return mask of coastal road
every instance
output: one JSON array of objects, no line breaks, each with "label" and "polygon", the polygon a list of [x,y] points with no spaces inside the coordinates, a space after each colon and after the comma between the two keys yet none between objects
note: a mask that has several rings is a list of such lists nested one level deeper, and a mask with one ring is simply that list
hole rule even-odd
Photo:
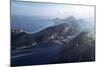
[{"label": "coastal road", "polygon": [[61,45],[54,43],[48,43],[44,44],[40,44],[36,45],[33,47],[29,49],[25,48],[27,49],[19,50],[17,50],[11,51],[11,64],[12,66],[19,65],[30,65],[35,64],[33,65],[38,64],[44,64],[53,63],[59,61],[61,55],[62,45]]}]

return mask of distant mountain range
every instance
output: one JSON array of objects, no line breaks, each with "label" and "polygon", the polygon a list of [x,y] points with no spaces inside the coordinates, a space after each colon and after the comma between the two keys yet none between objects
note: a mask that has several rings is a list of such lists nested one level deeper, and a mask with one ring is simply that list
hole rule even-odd
[{"label": "distant mountain range", "polygon": [[50,20],[52,19],[44,19],[40,17],[35,18],[37,17],[33,17],[19,16],[12,16],[11,19],[11,24],[12,30],[14,28],[18,29],[22,29],[28,32],[34,33],[46,28],[51,26],[58,25],[62,23],[68,23],[72,28],[72,29],[76,30],[76,27],[78,31],[83,29],[85,24],[86,27],[86,22],[82,19],[77,20],[75,17],[71,16],[64,19],[57,18]]},{"label": "distant mountain range", "polygon": [[[20,18],[15,22],[14,21],[16,20],[12,19],[12,22],[11,38],[12,42],[12,48],[27,46],[31,45],[35,45],[39,43],[54,42],[61,44],[63,41],[69,42],[67,41],[72,38],[81,32],[85,30],[82,30],[86,27],[83,25],[87,23],[83,20],[81,19],[78,20],[76,19],[72,16],[69,17],[65,18],[67,19],[61,19],[57,18],[50,21],[50,22],[49,24],[46,20],[45,24],[44,21],[42,24],[42,21],[38,22],[31,23],[33,22],[33,20],[29,21],[29,24],[27,20],[26,22],[23,18],[22,20],[24,20],[24,21],[17,22],[20,20],[22,19]],[[14,27],[12,26],[17,25]],[[34,31],[34,32],[31,31],[35,30]]]}]

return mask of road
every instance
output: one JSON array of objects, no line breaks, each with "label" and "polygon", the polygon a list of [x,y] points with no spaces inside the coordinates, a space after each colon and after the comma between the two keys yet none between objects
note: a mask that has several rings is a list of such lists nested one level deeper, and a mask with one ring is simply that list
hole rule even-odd
[{"label": "road", "polygon": [[34,64],[32,65],[39,64],[46,64],[53,63],[59,61],[61,53],[62,47],[63,46],[55,43],[48,43],[44,44],[39,44],[34,47],[33,47],[29,49],[30,48],[26,49],[28,48],[20,50],[11,51],[11,64],[12,66],[19,65],[30,65]]}]

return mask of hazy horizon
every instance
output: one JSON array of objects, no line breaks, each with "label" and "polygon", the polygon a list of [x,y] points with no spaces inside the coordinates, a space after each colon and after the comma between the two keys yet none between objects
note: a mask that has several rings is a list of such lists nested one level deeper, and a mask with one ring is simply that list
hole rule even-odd
[{"label": "hazy horizon", "polygon": [[[92,6],[73,5],[63,4],[45,3],[39,2],[22,2],[13,0],[11,4],[11,14],[12,20],[11,18],[12,25],[16,27],[16,26],[20,28],[23,28],[31,30],[32,28],[32,31],[34,27],[34,29],[36,28],[40,28],[38,29],[46,27],[49,25],[52,25],[53,23],[53,21],[52,20],[56,18],[65,19],[71,16],[75,17],[73,18],[77,20],[81,19],[87,22],[85,25],[85,27],[93,27],[94,29],[94,23],[95,25],[94,19],[95,21],[94,16],[94,7]],[[39,20],[40,19],[44,19],[44,21],[35,21],[35,20]],[[50,20],[52,21],[47,21],[47,19]],[[80,23],[81,25],[85,23]],[[42,22],[42,24],[40,23]]]},{"label": "hazy horizon", "polygon": [[94,16],[94,7],[92,6],[83,6],[75,5],[59,4],[47,3],[43,4],[45,3],[33,2],[26,2],[12,1],[11,6],[11,15],[17,15],[32,16],[39,16],[46,17],[57,18],[55,17],[60,18],[65,18],[69,16],[73,16],[77,18],[92,18],[93,20]]}]

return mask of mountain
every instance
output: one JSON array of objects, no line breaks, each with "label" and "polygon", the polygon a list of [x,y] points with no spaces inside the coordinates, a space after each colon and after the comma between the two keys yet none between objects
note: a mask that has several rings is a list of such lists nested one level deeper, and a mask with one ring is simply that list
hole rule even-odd
[{"label": "mountain", "polygon": [[18,30],[15,29],[13,30],[12,31],[11,35],[12,47],[19,47],[32,45],[34,43],[43,43],[52,42],[52,40],[63,40],[65,37],[66,39],[69,34],[70,36],[70,28],[68,24],[67,23],[64,23],[54,26],[49,27],[42,30],[34,34],[35,33],[30,34],[24,31],[16,29]]},{"label": "mountain", "polygon": [[[73,16],[68,17],[64,19],[61,19],[57,18],[51,21],[53,22],[51,23],[52,22],[48,23],[47,21],[45,25],[45,21],[42,25],[41,23],[43,22],[41,21],[33,22],[32,17],[30,21],[27,21],[30,23],[26,23],[28,22],[24,20],[29,20],[28,18],[24,19],[24,17],[20,17],[16,16],[14,17],[13,16],[12,23],[13,21],[12,25],[14,26],[15,24],[16,26],[11,28],[13,29],[12,32],[12,46],[16,47],[19,46],[17,47],[24,46],[30,46],[35,43],[39,43],[44,42],[42,43],[46,42],[50,42],[55,40],[57,42],[61,43],[60,39],[61,40],[63,41],[64,39],[67,40],[69,39],[66,39],[68,35],[69,36],[74,36],[81,31],[79,29],[78,19],[77,21]],[[35,33],[29,33],[28,34],[29,30],[33,30],[31,31]],[[40,25],[44,26],[44,29],[43,26],[42,29]],[[18,21],[15,21],[16,19]],[[15,20],[13,19],[15,18]],[[38,32],[35,32],[36,31]]]},{"label": "mountain", "polygon": [[[81,32],[84,31],[81,29],[85,26],[83,25],[87,23],[82,19],[77,20],[75,17],[71,16],[64,19],[61,19],[57,18],[53,20],[52,19],[52,23],[55,23],[53,24],[52,24],[49,26],[48,27],[49,23],[45,25],[44,23],[41,25],[46,26],[48,26],[41,29],[42,28],[37,25],[42,23],[39,22],[39,23],[36,22],[37,27],[35,29],[34,26],[35,28],[35,23],[30,22],[33,24],[27,23],[31,25],[32,25],[32,29],[30,26],[28,27],[25,21],[25,27],[24,29],[22,28],[18,28],[20,27],[16,28],[12,27],[12,36],[11,34],[12,40],[12,45],[13,47],[11,48],[21,47],[28,46],[26,47],[33,45],[35,45],[39,43],[43,43],[54,42],[60,44],[64,43],[62,42],[67,42],[71,39],[75,37]],[[32,31],[35,30],[34,33],[31,33],[27,32],[27,30],[25,28],[30,29],[30,27]],[[24,25],[22,26],[23,28],[24,26]],[[24,23],[23,21],[22,24]],[[38,32],[35,32],[36,31]]]},{"label": "mountain", "polygon": [[[83,28],[82,24],[85,23],[86,24],[84,20],[83,19],[79,20],[81,19],[77,19],[73,16],[70,16],[64,19],[57,18],[53,20],[56,26],[58,23],[58,25],[64,23],[70,24],[69,25],[72,30],[73,30],[71,34],[74,35],[82,31],[82,26]],[[83,22],[82,23],[82,21],[83,21]]]},{"label": "mountain", "polygon": [[[46,52],[46,53],[50,53],[50,55],[54,55],[50,58],[57,57],[58,55],[59,59],[56,59],[58,60],[53,62],[74,62],[89,61],[94,61],[95,59],[95,41],[93,37],[92,36],[94,35],[88,35],[92,33],[88,32],[86,32],[84,31],[80,32],[73,37],[70,33],[72,32],[72,30],[69,25],[70,24],[65,23],[61,23],[61,24],[48,27],[36,33],[32,33],[30,34],[26,32],[23,30],[16,29],[12,30],[11,35],[11,41],[12,51],[15,51],[15,54],[17,54],[16,50],[22,50],[22,54],[24,51],[24,50],[28,50],[29,49],[34,50],[29,52],[35,52],[36,54],[33,53],[33,54],[29,56],[29,57],[31,56],[33,58],[34,55],[36,55],[34,58],[39,58],[36,56],[40,56],[38,57],[40,58],[41,54],[39,55],[38,51],[43,51],[42,55],[43,53],[44,55],[41,56],[44,57],[48,58],[47,54],[46,55],[45,57],[45,50]],[[42,50],[38,49],[40,48],[44,49]],[[60,53],[57,53],[57,51],[60,51]],[[47,50],[51,50],[52,51],[47,51]],[[35,62],[34,60],[31,61]],[[52,52],[56,51],[55,52],[55,53]],[[29,58],[28,58],[29,60],[31,59]],[[36,59],[38,60],[40,60],[38,59]],[[17,62],[19,62],[18,60]],[[58,48],[59,47],[61,48]],[[46,49],[47,48],[49,49]],[[56,49],[57,48],[59,49]]]},{"label": "mountain", "polygon": [[44,41],[49,41],[54,39],[58,39],[56,38],[60,39],[60,37],[63,38],[67,36],[67,35],[71,35],[69,34],[70,32],[69,33],[70,29],[70,28],[68,24],[67,23],[63,23],[55,26],[52,26],[40,31],[41,32],[39,32],[35,34],[36,40],[39,40],[39,42]]},{"label": "mountain", "polygon": [[[55,63],[75,62],[92,61],[96,60],[95,59],[95,36],[94,32],[92,32],[87,29],[85,29],[86,25],[85,26],[83,25],[87,23],[82,19],[80,19],[78,20],[73,17],[68,17],[64,19],[61,19],[57,18],[51,21],[55,23],[54,24],[50,26],[46,27],[42,29],[39,28],[39,29],[40,30],[34,33],[30,33],[25,30],[26,29],[18,28],[13,28],[12,26],[11,35],[11,48],[12,62],[16,64],[16,63],[20,65],[21,63],[23,64],[27,63],[28,64],[39,64],[35,61],[39,61],[39,63],[44,63],[48,62],[49,63]],[[27,53],[33,53],[31,54],[26,56]],[[23,53],[24,54],[26,55],[24,56],[22,57]],[[19,55],[20,56],[16,58],[17,55]],[[28,29],[30,28],[26,27],[24,28],[28,28]],[[38,30],[38,29],[34,29],[36,30]],[[26,59],[27,61],[24,60]],[[31,28],[33,29],[35,28]]]},{"label": "mountain", "polygon": [[28,34],[25,32],[11,32],[11,45],[13,49],[14,47],[14,49],[22,47],[22,48],[27,46],[31,46],[32,44],[36,44],[35,43],[34,35],[32,34]]},{"label": "mountain", "polygon": [[23,16],[17,15],[19,16],[11,16],[11,27],[14,28],[18,29],[22,29],[30,33],[35,33],[40,31],[46,28],[52,26],[54,26],[64,23],[70,24],[68,25],[72,28],[71,29],[75,30],[72,32],[72,35],[77,34],[75,33],[79,32],[84,29],[88,29],[90,27],[88,22],[87,22],[82,19],[77,19],[73,16],[70,16],[64,19],[57,18],[53,19],[52,20],[41,17],[27,16]]}]

